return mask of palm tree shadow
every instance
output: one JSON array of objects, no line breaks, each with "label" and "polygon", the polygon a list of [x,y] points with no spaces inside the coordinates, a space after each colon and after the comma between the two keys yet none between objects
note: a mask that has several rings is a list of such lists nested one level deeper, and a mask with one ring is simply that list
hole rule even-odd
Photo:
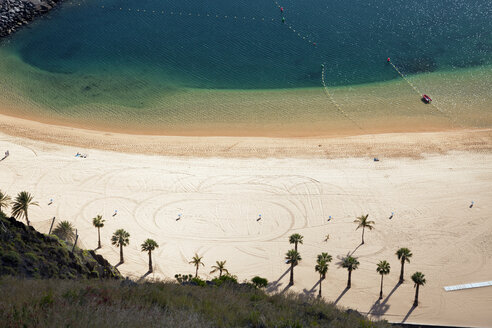
[{"label": "palm tree shadow", "polygon": [[119,263],[115,265],[115,268],[117,268],[125,262],[121,262],[121,260]]},{"label": "palm tree shadow", "polygon": [[341,299],[348,291],[351,288],[346,287],[342,292],[337,298],[333,304],[336,305]]},{"label": "palm tree shadow", "polygon": [[390,307],[386,302],[386,300],[382,302],[381,301],[379,298],[372,306],[368,313],[374,316],[379,317],[383,315],[387,312]]},{"label": "palm tree shadow", "polygon": [[387,303],[389,299],[396,290],[400,287],[401,283],[399,281],[393,288],[383,301],[381,302],[380,298],[374,303],[368,313],[372,315],[378,316],[382,316],[383,315],[387,312],[390,307]]},{"label": "palm tree shadow", "polygon": [[304,287],[303,292],[303,293],[308,296],[313,296],[313,294],[315,291],[317,286],[321,283],[321,279],[319,280],[318,280],[316,284],[309,290],[305,289]]},{"label": "palm tree shadow", "polygon": [[280,281],[284,277],[289,273],[290,269],[289,267],[276,281],[271,282],[268,286],[266,290],[270,293],[273,292],[277,292],[282,284]]},{"label": "palm tree shadow", "polygon": [[278,294],[283,294],[287,291],[293,286],[289,284],[287,284],[287,286]]},{"label": "palm tree shadow", "polygon": [[364,243],[360,243],[352,252],[350,255],[351,257],[363,244]]},{"label": "palm tree shadow", "polygon": [[410,316],[417,306],[413,305],[409,311],[406,315],[402,320],[401,323],[404,323],[409,317]]},{"label": "palm tree shadow", "polygon": [[137,282],[139,282],[143,281],[146,277],[152,273],[153,272],[147,271],[144,275],[139,278]]}]

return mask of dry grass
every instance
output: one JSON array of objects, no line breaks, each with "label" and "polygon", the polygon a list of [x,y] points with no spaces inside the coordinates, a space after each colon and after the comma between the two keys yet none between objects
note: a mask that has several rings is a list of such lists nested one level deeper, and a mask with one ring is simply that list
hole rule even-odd
[{"label": "dry grass", "polygon": [[270,296],[259,290],[247,286],[233,285],[214,287],[183,286],[168,282],[151,282],[140,284],[116,281],[92,280],[22,280],[10,277],[2,277],[0,281],[0,321],[3,327],[175,327],[371,327],[390,327],[386,322],[372,322],[355,312],[345,312],[338,309],[333,305],[314,299],[292,294]]}]

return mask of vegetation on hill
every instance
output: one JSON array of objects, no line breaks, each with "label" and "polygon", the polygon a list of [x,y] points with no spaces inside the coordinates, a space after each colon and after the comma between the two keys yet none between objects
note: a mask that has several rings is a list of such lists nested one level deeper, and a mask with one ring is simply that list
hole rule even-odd
[{"label": "vegetation on hill", "polygon": [[276,295],[270,296],[261,290],[248,285],[228,283],[219,286],[211,285],[202,287],[193,285],[181,285],[169,282],[147,282],[139,284],[127,281],[103,280],[20,280],[5,276],[0,282],[0,291],[3,296],[0,300],[0,322],[5,323],[4,327],[123,327],[308,327],[335,327],[339,328],[370,327],[390,327],[387,322],[373,322],[355,311],[344,311],[319,299],[295,294]]},{"label": "vegetation on hill", "polygon": [[44,235],[18,221],[13,218],[6,218],[4,214],[0,212],[0,275],[13,275],[17,277],[36,278],[59,278],[63,279],[78,278],[121,278],[120,273],[103,258],[92,251],[81,250],[65,242],[54,235]]}]

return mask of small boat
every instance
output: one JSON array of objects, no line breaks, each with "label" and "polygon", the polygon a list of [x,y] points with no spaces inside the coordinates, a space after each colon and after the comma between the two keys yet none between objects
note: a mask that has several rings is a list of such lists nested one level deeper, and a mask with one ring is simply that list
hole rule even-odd
[{"label": "small boat", "polygon": [[432,100],[428,95],[424,94],[421,99],[424,103],[429,104]]}]

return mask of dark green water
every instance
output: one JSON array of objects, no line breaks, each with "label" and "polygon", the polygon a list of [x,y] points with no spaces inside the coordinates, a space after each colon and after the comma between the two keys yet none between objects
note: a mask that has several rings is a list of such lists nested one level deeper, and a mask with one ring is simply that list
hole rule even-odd
[{"label": "dark green water", "polygon": [[[321,62],[327,63],[327,85],[341,85],[365,83],[393,79],[396,75],[385,64],[385,58],[391,56],[407,74],[487,64],[491,63],[492,2],[488,0],[445,1],[427,0],[368,0],[340,1],[313,0],[303,1],[288,0],[279,3],[285,8],[283,15],[272,0],[147,0],[143,1],[113,0],[88,0],[78,6],[67,3],[33,29],[24,31],[14,37],[10,46],[17,50],[24,61],[43,70],[66,73],[87,72],[107,74],[127,69],[144,71],[157,80],[161,78],[175,85],[197,88],[216,88],[255,89],[319,86]],[[286,18],[285,24],[280,23],[282,15]],[[309,37],[303,40],[296,34]],[[309,44],[308,38],[318,45]],[[296,32],[287,28],[290,24]]]},{"label": "dark green water", "polygon": [[[327,86],[345,86],[400,79],[386,62],[388,56],[407,75],[482,67],[489,70],[492,62],[492,0],[329,0],[287,0],[279,2],[284,12],[271,0],[147,0],[143,1],[115,0],[86,0],[81,2],[65,2],[48,15],[0,44],[0,52],[13,54],[30,68],[30,72],[10,69],[9,74],[18,81],[22,93],[60,116],[70,107],[97,103],[100,109],[93,109],[92,115],[108,106],[124,106],[144,113],[145,109],[159,107],[163,115],[176,115],[166,109],[165,96],[173,96],[188,88],[209,90],[226,89],[253,90],[321,87],[321,63],[325,63]],[[77,112],[79,118],[85,114]]]}]

